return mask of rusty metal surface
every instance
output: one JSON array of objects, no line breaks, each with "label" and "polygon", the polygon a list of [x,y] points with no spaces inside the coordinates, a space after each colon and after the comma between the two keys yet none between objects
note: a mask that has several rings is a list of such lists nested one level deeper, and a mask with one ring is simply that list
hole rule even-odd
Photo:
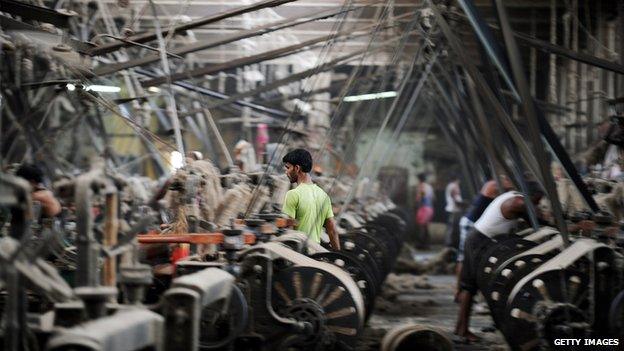
[{"label": "rusty metal surface", "polygon": [[518,282],[509,295],[508,302],[509,304],[513,301],[520,290],[527,284],[538,276],[549,271],[562,270],[574,263],[580,258],[600,248],[606,248],[609,246],[591,239],[580,238],[561,253],[542,265],[531,273]]},{"label": "rusty metal surface", "polygon": [[336,277],[346,288],[348,293],[352,298],[357,309],[357,313],[363,324],[365,311],[364,308],[363,298],[360,291],[355,283],[348,273],[341,269],[331,264],[317,261],[294,251],[287,247],[279,243],[263,243],[256,246],[246,252],[246,255],[259,251],[264,252],[273,257],[277,257],[285,259],[293,263],[297,266],[313,267],[324,271]]}]

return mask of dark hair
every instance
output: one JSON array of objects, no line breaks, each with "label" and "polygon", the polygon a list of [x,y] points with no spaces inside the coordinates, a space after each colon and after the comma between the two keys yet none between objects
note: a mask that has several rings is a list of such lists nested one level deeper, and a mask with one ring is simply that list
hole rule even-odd
[{"label": "dark hair", "polygon": [[545,193],[541,186],[538,182],[531,180],[527,180],[526,183],[528,194],[531,197],[539,195],[544,195]]},{"label": "dark hair", "polygon": [[15,174],[17,176],[25,179],[32,182],[39,183],[43,183],[43,171],[37,166],[33,164],[29,164],[25,163],[20,166],[17,170]]},{"label": "dark hair", "polygon": [[313,163],[311,154],[307,150],[303,149],[296,149],[291,151],[284,156],[282,162],[300,166],[302,171],[305,173],[309,173],[311,171]]},{"label": "dark hair", "polygon": [[426,177],[427,177],[426,173],[419,173],[417,176],[417,179],[418,177],[419,181],[424,182],[426,181]]}]

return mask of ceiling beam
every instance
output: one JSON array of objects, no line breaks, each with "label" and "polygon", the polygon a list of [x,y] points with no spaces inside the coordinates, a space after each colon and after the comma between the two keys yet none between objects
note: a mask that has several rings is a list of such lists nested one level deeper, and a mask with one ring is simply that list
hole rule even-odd
[{"label": "ceiling beam", "polygon": [[[256,27],[227,35],[221,36],[214,40],[206,42],[200,42],[177,47],[170,50],[170,53],[181,56],[191,53],[212,48],[244,39],[262,35],[286,28],[327,18],[345,13],[368,6],[368,4],[358,6],[354,6],[344,9],[334,9],[330,11],[325,10],[299,17],[290,18]],[[103,75],[114,73],[121,70],[156,62],[161,59],[159,54],[151,54],[137,59],[119,63],[103,66],[95,70],[96,74]]]},{"label": "ceiling beam", "polygon": [[[196,69],[184,72],[172,74],[169,77],[163,76],[143,82],[141,84],[145,87],[158,85],[166,83],[169,79],[173,82],[179,80],[200,76],[216,73],[222,71],[273,59],[293,54],[305,49],[310,46],[321,43],[341,37],[348,38],[352,38],[358,36],[353,34],[355,32],[368,31],[378,25],[373,25],[332,34],[305,41],[305,42],[269,51],[262,53],[241,58],[220,64],[204,66]],[[401,16],[414,15],[414,13],[409,13]],[[369,31],[358,35],[368,35]],[[382,29],[391,28],[395,26],[387,26]]]},{"label": "ceiling beam", "polygon": [[41,6],[38,6],[13,0],[2,0],[1,11],[7,13],[26,19],[42,22],[49,23],[61,28],[69,28],[69,20],[77,14],[64,10],[60,11]]},{"label": "ceiling beam", "polygon": [[254,96],[263,92],[270,91],[282,86],[289,84],[332,69],[339,65],[341,65],[363,54],[375,52],[380,50],[397,41],[397,39],[393,39],[375,48],[368,50],[362,50],[351,53],[347,55],[344,55],[324,64],[299,72],[285,78],[277,80],[249,91],[244,92],[231,96],[227,99],[210,104],[207,109],[210,109],[220,107],[241,100],[245,98]]},{"label": "ceiling beam", "polygon": [[[291,114],[285,111],[272,108],[255,103],[244,101],[236,101],[235,104],[241,107],[249,107],[253,110],[277,117],[286,118],[290,116]],[[217,92],[213,90],[198,86],[185,81],[180,82],[174,82],[172,84],[197,93],[210,97],[218,99],[229,99],[228,95]],[[141,69],[137,69],[136,73],[150,77],[156,77],[156,73]]]},{"label": "ceiling beam", "polygon": [[[250,5],[239,7],[210,16],[162,30],[160,34],[164,37],[168,35],[170,31],[177,32],[188,30],[222,20],[231,17],[267,8],[278,6],[287,3],[292,2],[297,0],[264,0]],[[155,40],[158,37],[156,32],[139,34],[128,37],[126,41],[119,41],[113,42],[96,47],[89,51],[89,55],[101,55],[112,52],[131,45],[131,42],[138,43],[144,43]]]}]

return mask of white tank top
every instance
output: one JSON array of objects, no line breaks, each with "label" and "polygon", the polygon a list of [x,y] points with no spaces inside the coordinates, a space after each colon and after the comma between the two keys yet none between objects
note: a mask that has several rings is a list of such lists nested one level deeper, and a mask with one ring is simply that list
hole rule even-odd
[{"label": "white tank top", "polygon": [[[448,212],[458,212],[461,210],[457,204],[456,199],[452,196],[452,192],[456,189],[459,193],[459,186],[458,185],[454,183],[449,183],[451,184],[448,184],[445,190],[445,194],[446,202],[445,211]],[[461,202],[461,195],[459,194],[458,197]]]},{"label": "white tank top", "polygon": [[508,234],[512,228],[513,228],[517,225],[518,219],[508,219],[503,216],[501,209],[502,204],[507,200],[518,196],[523,197],[522,193],[515,191],[509,191],[498,196],[491,202],[477,221],[474,226],[475,229],[487,236],[491,238],[503,234]]}]

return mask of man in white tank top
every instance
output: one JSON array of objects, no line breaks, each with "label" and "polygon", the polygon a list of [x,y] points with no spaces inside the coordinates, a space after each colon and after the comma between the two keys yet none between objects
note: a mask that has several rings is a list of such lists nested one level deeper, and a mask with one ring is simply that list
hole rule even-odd
[{"label": "man in white tank top", "polygon": [[445,241],[445,246],[458,250],[459,242],[459,221],[463,214],[464,206],[465,204],[461,195],[459,175],[453,175],[445,190],[445,197],[446,203],[445,210],[447,213],[447,225]]},{"label": "man in white tank top", "polygon": [[[480,255],[490,246],[496,242],[496,236],[510,234],[516,227],[519,219],[529,217],[523,193],[513,191],[509,191],[498,196],[490,203],[474,226],[474,230],[469,234],[464,247],[464,258],[460,281],[460,292],[458,296],[460,307],[455,333],[470,342],[478,340],[477,336],[470,332],[469,323],[473,297],[478,289],[476,278]],[[531,202],[536,206],[545,193],[536,182],[528,181],[527,185]]]}]

